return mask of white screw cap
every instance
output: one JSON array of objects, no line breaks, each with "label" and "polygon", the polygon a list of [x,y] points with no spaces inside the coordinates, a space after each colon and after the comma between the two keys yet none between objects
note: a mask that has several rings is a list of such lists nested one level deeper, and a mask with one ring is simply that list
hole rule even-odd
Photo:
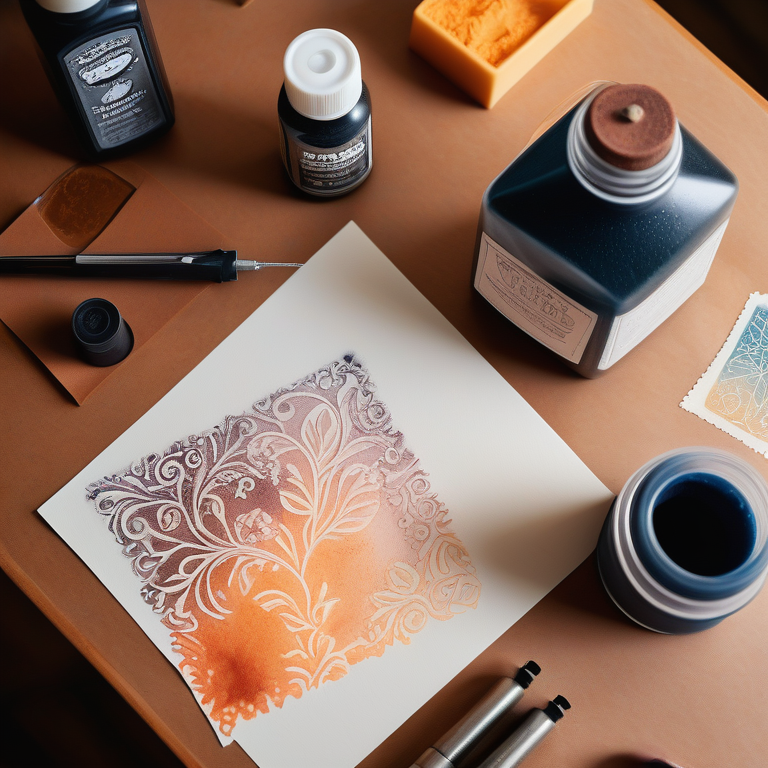
[{"label": "white screw cap", "polygon": [[285,90],[289,100],[295,110],[306,117],[319,120],[332,120],[347,114],[359,100],[362,92],[362,81],[360,57],[354,44],[344,35],[332,29],[314,29],[301,34],[290,43],[284,57]]},{"label": "white screw cap", "polygon": [[97,4],[100,0],[36,0],[37,3],[46,10],[58,13],[77,13],[88,9]]}]

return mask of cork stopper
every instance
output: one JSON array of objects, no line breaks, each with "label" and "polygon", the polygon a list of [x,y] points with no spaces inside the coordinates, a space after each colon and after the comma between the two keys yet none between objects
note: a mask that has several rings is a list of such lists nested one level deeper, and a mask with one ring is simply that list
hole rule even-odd
[{"label": "cork stopper", "polygon": [[662,94],[649,86],[638,84],[620,84],[607,87],[594,98],[586,114],[584,126],[587,141],[599,157],[617,168],[634,171],[644,170],[660,162],[670,151],[675,133],[676,119],[672,106]]}]

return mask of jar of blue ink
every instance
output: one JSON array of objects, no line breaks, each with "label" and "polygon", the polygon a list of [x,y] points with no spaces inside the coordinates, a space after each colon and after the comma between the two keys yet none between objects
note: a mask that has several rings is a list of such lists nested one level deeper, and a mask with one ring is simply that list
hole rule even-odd
[{"label": "jar of blue ink", "polygon": [[635,623],[659,633],[684,634],[709,629],[756,597],[768,574],[768,484],[752,466],[725,451],[699,447],[676,450],[660,455],[639,469],[620,491],[603,526],[597,549],[598,568],[604,587],[615,604]]}]

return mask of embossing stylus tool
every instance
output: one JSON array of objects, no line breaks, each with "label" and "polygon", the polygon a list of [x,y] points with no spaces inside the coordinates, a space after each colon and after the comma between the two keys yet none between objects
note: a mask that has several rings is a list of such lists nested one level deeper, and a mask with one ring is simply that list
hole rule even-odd
[{"label": "embossing stylus tool", "polygon": [[16,256],[0,257],[0,276],[11,274],[38,274],[80,277],[162,279],[187,280],[205,280],[217,282],[237,281],[238,271],[257,271],[267,267],[302,267],[301,263],[265,262],[237,259],[237,251],[220,249],[205,252],[135,254],[80,254],[68,256]]},{"label": "embossing stylus tool", "polygon": [[514,706],[522,699],[524,693],[541,669],[534,661],[527,661],[513,678],[505,677],[498,681],[484,697],[432,747],[428,748],[410,768],[463,768],[470,757],[474,757],[483,741],[490,740],[497,729],[503,728],[506,717]]},{"label": "embossing stylus tool", "polygon": [[516,768],[544,738],[555,726],[558,721],[563,718],[565,710],[570,709],[570,703],[562,696],[558,696],[543,709],[533,709],[512,733],[485,761],[480,764],[479,768]]}]

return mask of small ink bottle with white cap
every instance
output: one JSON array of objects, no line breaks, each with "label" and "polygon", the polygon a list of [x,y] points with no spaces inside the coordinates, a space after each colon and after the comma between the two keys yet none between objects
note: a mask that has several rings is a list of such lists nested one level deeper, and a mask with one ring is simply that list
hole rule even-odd
[{"label": "small ink bottle with white cap", "polygon": [[304,192],[321,197],[336,197],[347,193],[358,187],[368,176],[372,167],[370,94],[361,76],[360,57],[354,44],[343,34],[331,29],[315,29],[303,33],[290,43],[284,57],[284,83],[278,99],[282,158],[291,181]]}]

